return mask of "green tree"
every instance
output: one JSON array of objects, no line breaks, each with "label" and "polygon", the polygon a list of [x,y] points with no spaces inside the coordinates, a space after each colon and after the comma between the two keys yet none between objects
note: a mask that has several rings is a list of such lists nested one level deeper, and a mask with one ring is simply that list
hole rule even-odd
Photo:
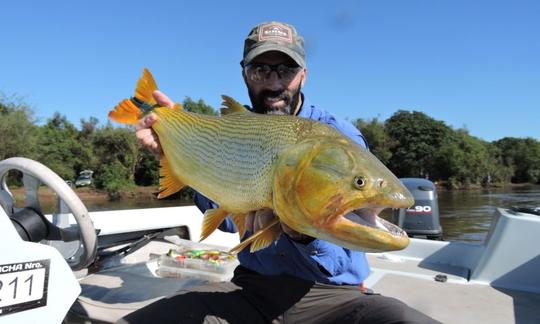
[{"label": "green tree", "polygon": [[99,172],[97,177],[96,177],[99,184],[102,189],[106,190],[110,198],[115,199],[119,198],[122,191],[133,186],[132,175],[130,174],[128,169],[117,160],[115,160],[99,168]]},{"label": "green tree", "polygon": [[81,143],[77,140],[78,136],[78,131],[74,125],[68,121],[66,117],[57,112],[51,117],[44,126],[39,127],[39,138],[38,143],[39,147],[39,151],[37,152],[38,160],[50,168],[62,178],[66,180],[74,180],[77,174],[76,171],[80,169],[83,163],[82,148]]},{"label": "green tree", "polygon": [[81,128],[77,136],[78,141],[81,145],[80,158],[81,163],[77,166],[76,173],[78,174],[80,171],[90,169],[95,170],[97,165],[99,165],[99,158],[94,152],[95,150],[93,140],[93,136],[98,128],[99,121],[96,117],[91,117],[87,120],[83,118],[80,121]]},{"label": "green tree", "polygon": [[139,152],[139,157],[135,168],[134,179],[136,184],[143,186],[157,185],[159,182],[159,160],[151,151],[146,149],[141,146]]},{"label": "green tree", "polygon": [[183,102],[184,109],[191,112],[210,115],[217,115],[217,111],[212,107],[209,105],[205,103],[203,99],[199,99],[198,101],[194,101],[192,98],[188,97],[187,96]]},{"label": "green tree", "polygon": [[20,156],[30,158],[35,158],[37,142],[37,128],[34,124],[32,115],[32,111],[25,103],[21,102],[17,103],[10,99],[6,98],[2,95],[0,98],[0,160],[11,157]]},{"label": "green tree", "polygon": [[540,142],[532,138],[517,138],[507,137],[493,143],[500,149],[503,164],[513,171],[512,182],[517,183],[522,183],[526,182],[535,183],[540,183]]},{"label": "green tree", "polygon": [[447,180],[450,186],[455,188],[460,187],[468,187],[472,185],[483,185],[493,180],[489,178],[489,170],[490,166],[487,164],[491,161],[488,148],[488,143],[477,138],[469,135],[466,130],[453,131],[453,135],[449,137],[447,141],[443,142],[439,150],[435,155],[436,164],[435,167],[436,173],[433,175],[438,179]]},{"label": "green tree", "polygon": [[[8,98],[0,92],[0,161],[12,157],[23,157],[36,159],[37,135],[37,127],[33,124],[32,110],[20,98]],[[15,171],[11,171],[7,176],[6,183],[11,186],[22,184],[22,173]]]},{"label": "green tree", "polygon": [[96,130],[100,120],[95,117],[91,116],[88,120],[81,118],[80,122],[81,126],[81,129],[79,134],[79,138],[82,139],[90,139],[92,135]]},{"label": "green tree", "polygon": [[485,181],[484,185],[510,183],[512,176],[512,168],[506,166],[503,162],[503,157],[501,149],[492,142],[487,144],[488,156],[486,172],[487,172]]},{"label": "green tree", "polygon": [[92,141],[95,155],[98,159],[97,164],[94,168],[95,184],[97,188],[106,189],[111,195],[115,195],[119,190],[127,188],[134,184],[134,175],[139,155],[139,144],[131,128],[115,128],[108,124],[105,127],[95,130],[92,136]]},{"label": "green tree", "polygon": [[388,164],[393,153],[390,150],[391,145],[389,137],[386,133],[384,123],[380,122],[378,118],[374,118],[370,120],[357,119],[353,124],[362,132],[368,143],[371,152],[380,160],[385,164]]},{"label": "green tree", "polygon": [[412,112],[400,110],[388,119],[385,123],[385,130],[390,139],[391,143],[390,151],[392,155],[389,161],[389,168],[395,172],[399,177],[405,177],[409,176],[430,178],[435,171],[435,161],[434,157],[445,141],[447,141],[452,134],[452,130],[443,122],[434,119],[421,112],[414,111]]}]

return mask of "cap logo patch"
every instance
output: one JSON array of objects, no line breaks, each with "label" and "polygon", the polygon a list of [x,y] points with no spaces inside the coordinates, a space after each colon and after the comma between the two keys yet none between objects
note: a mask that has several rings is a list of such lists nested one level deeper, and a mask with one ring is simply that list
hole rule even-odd
[{"label": "cap logo patch", "polygon": [[263,41],[271,40],[292,43],[292,29],[286,26],[275,24],[264,25],[259,27],[258,40]]}]

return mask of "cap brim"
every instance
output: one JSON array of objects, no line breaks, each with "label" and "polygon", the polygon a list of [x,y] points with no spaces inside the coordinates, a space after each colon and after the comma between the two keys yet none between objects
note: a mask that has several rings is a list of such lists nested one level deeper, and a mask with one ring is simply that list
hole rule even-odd
[{"label": "cap brim", "polygon": [[275,44],[264,44],[253,49],[244,57],[243,64],[246,65],[250,63],[254,58],[264,53],[271,51],[278,51],[283,53],[287,55],[293,59],[298,65],[304,68],[305,66],[305,61],[298,53],[293,50],[286,47]]}]

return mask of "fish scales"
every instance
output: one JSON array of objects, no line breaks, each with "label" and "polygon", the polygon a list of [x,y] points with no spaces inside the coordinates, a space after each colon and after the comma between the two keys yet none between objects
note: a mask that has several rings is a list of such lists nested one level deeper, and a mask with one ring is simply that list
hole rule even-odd
[{"label": "fish scales", "polygon": [[155,110],[161,120],[153,127],[160,138],[165,155],[178,164],[173,170],[178,170],[177,177],[196,190],[206,193],[208,197],[228,207],[230,211],[240,210],[244,211],[267,206],[271,198],[271,179],[274,161],[279,151],[288,145],[296,143],[302,130],[310,127],[298,125],[313,122],[287,116],[264,116],[252,114],[233,114],[220,117],[201,115],[185,112],[177,112],[163,107]]}]

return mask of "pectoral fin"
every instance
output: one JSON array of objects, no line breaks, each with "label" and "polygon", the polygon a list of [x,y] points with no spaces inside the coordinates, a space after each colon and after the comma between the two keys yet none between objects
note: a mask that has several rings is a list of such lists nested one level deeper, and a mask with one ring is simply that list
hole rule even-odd
[{"label": "pectoral fin", "polygon": [[200,241],[206,239],[224,220],[228,216],[228,212],[220,208],[216,208],[214,209],[209,209],[205,211],[204,217],[201,235]]},{"label": "pectoral fin", "polygon": [[176,178],[171,169],[168,161],[164,156],[160,161],[160,173],[159,190],[158,199],[164,198],[173,194],[182,189],[185,185],[180,180]]},{"label": "pectoral fin", "polygon": [[275,219],[275,220],[264,228],[258,231],[250,237],[231,249],[229,252],[231,253],[235,253],[239,252],[249,245],[251,244],[250,252],[255,252],[268,246],[275,240],[278,238],[282,231],[280,226],[279,219]]}]

